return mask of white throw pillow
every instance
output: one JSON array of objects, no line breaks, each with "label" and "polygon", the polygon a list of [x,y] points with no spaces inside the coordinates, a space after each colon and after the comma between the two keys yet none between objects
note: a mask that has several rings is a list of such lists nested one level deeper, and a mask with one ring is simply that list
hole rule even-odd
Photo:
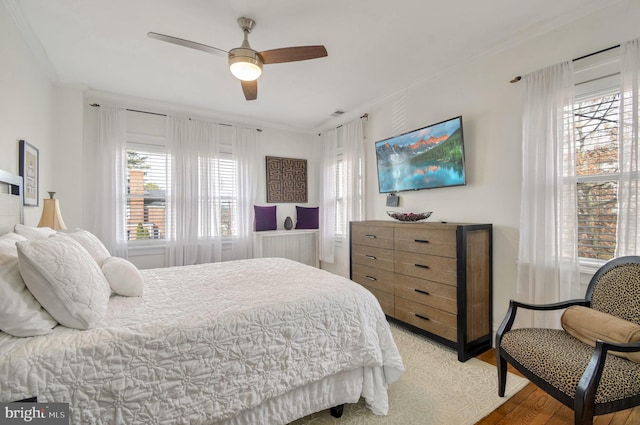
[{"label": "white throw pillow", "polygon": [[118,295],[134,297],[135,296],[143,296],[144,280],[141,274],[134,264],[125,259],[118,257],[109,257],[104,262],[102,266],[102,270],[112,290]]},{"label": "white throw pillow", "polygon": [[26,285],[34,296],[53,318],[63,325],[71,328],[86,329],[94,327],[105,315],[111,291],[109,285],[100,269],[89,253],[77,242],[70,238],[54,237],[42,240],[17,242],[17,246],[20,271]]},{"label": "white throw pillow", "polygon": [[56,234],[56,231],[54,229],[47,227],[33,227],[27,226],[20,224],[15,224],[14,228],[14,232],[24,237],[29,240],[34,240],[45,239],[52,235]]},{"label": "white throw pillow", "polygon": [[15,233],[8,233],[0,237],[0,330],[14,336],[25,337],[49,334],[58,323],[42,307],[27,288],[21,276],[19,269],[16,243],[20,241],[26,241],[26,238]]},{"label": "white throw pillow", "polygon": [[105,259],[110,257],[111,255],[100,239],[88,231],[81,229],[75,229],[74,231],[68,232],[58,232],[55,236],[69,237],[81,244],[89,253],[97,263],[99,267],[101,267]]}]

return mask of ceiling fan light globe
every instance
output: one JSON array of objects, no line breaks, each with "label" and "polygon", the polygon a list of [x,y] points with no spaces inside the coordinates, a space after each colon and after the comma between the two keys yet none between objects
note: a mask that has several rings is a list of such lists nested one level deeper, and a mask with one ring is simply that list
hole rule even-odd
[{"label": "ceiling fan light globe", "polygon": [[232,73],[238,79],[245,81],[253,81],[259,78],[262,72],[263,61],[257,52],[249,48],[240,47],[240,48],[232,49],[229,53],[229,66]]},{"label": "ceiling fan light globe", "polygon": [[240,60],[230,64],[230,70],[235,77],[241,80],[246,81],[253,81],[258,79],[261,75],[262,71],[262,67],[257,64],[251,62],[247,62]]}]

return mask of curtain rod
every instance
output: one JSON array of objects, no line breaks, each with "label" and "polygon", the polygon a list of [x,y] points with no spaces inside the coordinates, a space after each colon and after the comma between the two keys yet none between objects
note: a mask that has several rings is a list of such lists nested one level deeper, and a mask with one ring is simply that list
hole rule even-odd
[{"label": "curtain rod", "polygon": [[[128,109],[127,107],[126,111],[141,113],[154,115],[167,117],[167,115],[165,114],[147,111],[138,110],[134,109]],[[100,104],[94,103],[93,103],[88,106],[95,107],[100,107]],[[229,124],[222,123],[218,123],[218,124],[226,126],[233,127],[233,125]],[[259,132],[262,132],[262,129],[258,128],[255,129]],[[191,120],[191,118],[188,119]]]},{"label": "curtain rod", "polygon": [[[574,62],[602,53],[615,49],[621,46],[619,44],[604,49],[581,56],[573,59],[572,58],[572,62]],[[517,76],[511,80],[510,79],[510,83],[515,83],[519,82],[522,78],[522,76]]]},{"label": "curtain rod", "polygon": [[[168,116],[165,114],[147,111],[138,110],[132,109],[128,109],[127,107],[126,111],[142,113],[154,115],[163,116]],[[100,107],[100,104],[94,103],[90,104],[91,107]]]}]

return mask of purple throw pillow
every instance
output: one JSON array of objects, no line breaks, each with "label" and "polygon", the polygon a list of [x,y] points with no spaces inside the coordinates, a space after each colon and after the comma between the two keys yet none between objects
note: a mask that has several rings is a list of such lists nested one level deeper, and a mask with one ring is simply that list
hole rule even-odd
[{"label": "purple throw pillow", "polygon": [[254,206],[255,218],[255,230],[258,231],[276,230],[277,228],[276,206]]},{"label": "purple throw pillow", "polygon": [[315,207],[311,208],[296,206],[297,214],[297,218],[296,229],[319,229],[319,207]]}]

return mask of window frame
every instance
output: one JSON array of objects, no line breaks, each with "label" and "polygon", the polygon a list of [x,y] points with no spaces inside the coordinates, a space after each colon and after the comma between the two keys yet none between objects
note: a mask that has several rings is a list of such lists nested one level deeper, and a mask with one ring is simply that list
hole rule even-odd
[{"label": "window frame", "polygon": [[[609,95],[621,92],[620,79],[620,56],[619,47],[587,57],[574,62],[574,91],[573,108],[588,99]],[[583,176],[579,176],[576,169],[576,184],[612,181],[620,182],[620,171],[613,173],[603,173]],[[586,257],[581,257],[578,246],[578,260],[582,271],[592,273],[609,260]],[[579,210],[578,199],[576,199],[576,215]],[[577,167],[578,155],[576,150],[575,157]],[[617,242],[617,227],[616,229],[616,244]],[[578,188],[576,188],[576,196],[578,193]],[[575,219],[579,221],[578,214]]]}]

